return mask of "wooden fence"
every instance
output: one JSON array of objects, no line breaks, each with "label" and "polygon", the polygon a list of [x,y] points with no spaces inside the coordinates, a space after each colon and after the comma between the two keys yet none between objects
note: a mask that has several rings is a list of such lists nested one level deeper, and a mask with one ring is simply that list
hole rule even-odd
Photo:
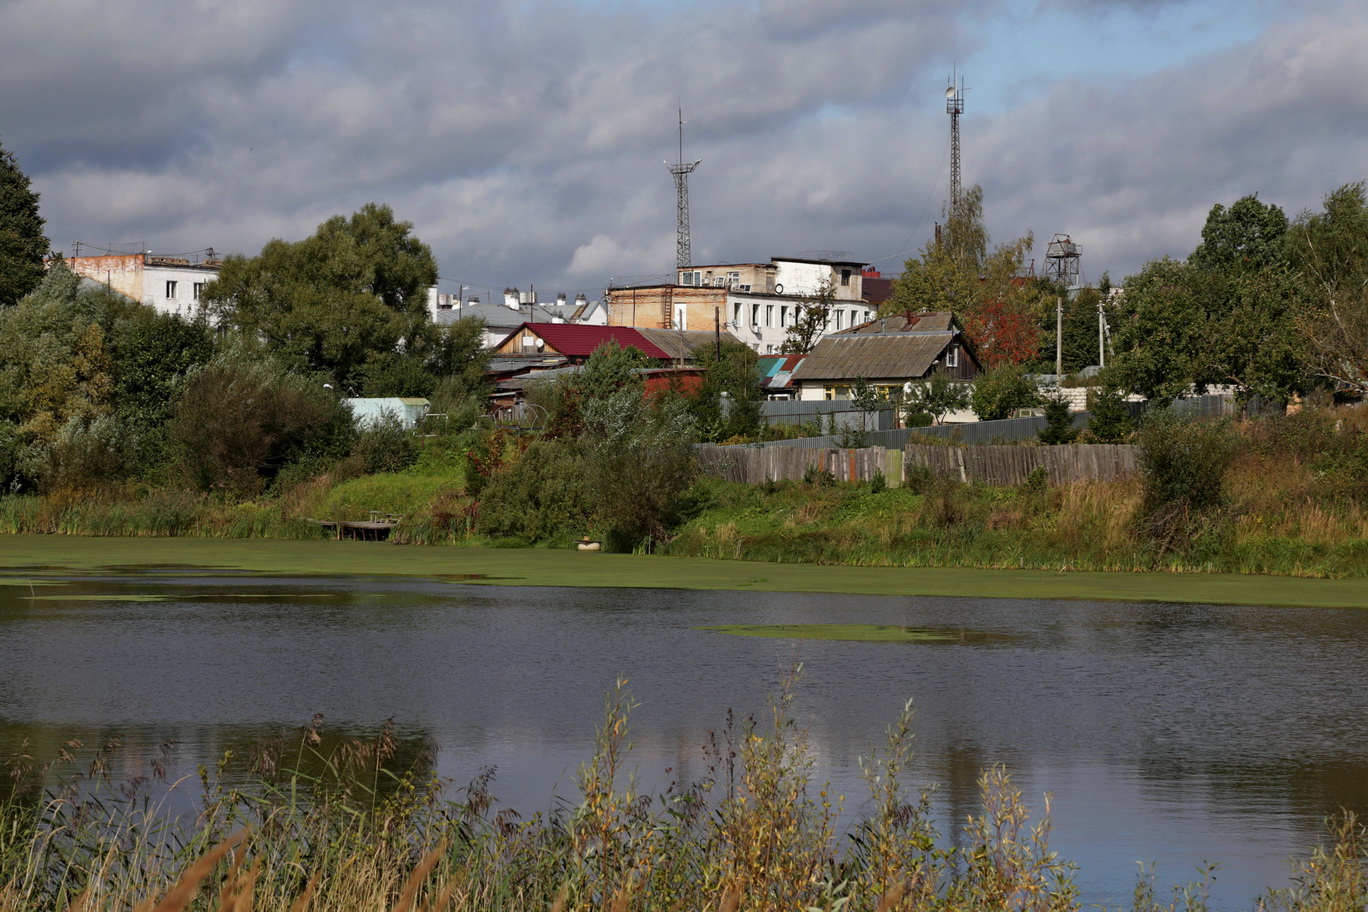
[{"label": "wooden fence", "polygon": [[823,449],[761,448],[741,446],[703,446],[696,449],[704,472],[732,482],[758,484],[773,480],[802,480],[810,470],[830,472],[838,481],[870,481],[881,472],[890,483],[896,485],[901,479],[901,453],[880,447],[857,449],[827,448]]},{"label": "wooden fence", "polygon": [[1082,480],[1103,480],[1124,477],[1137,471],[1136,447],[1129,445],[1078,444],[1058,446],[991,446],[909,445],[903,450],[874,447],[859,449],[824,448],[818,449],[700,446],[696,451],[704,472],[732,482],[758,484],[773,480],[801,480],[810,472],[828,471],[839,481],[870,481],[881,472],[890,486],[899,486],[905,479],[904,467],[923,466],[938,475],[995,485],[1020,485],[1037,468],[1045,468],[1051,483],[1062,484]]},{"label": "wooden fence", "polygon": [[905,465],[909,470],[914,466],[926,467],[938,475],[946,475],[964,481],[974,481],[995,485],[1020,485],[1036,468],[1045,468],[1051,483],[1062,484],[1082,480],[1108,480],[1127,476],[1137,471],[1137,448],[1132,445],[1090,444],[1073,444],[1056,446],[959,446],[909,445],[905,450]]}]

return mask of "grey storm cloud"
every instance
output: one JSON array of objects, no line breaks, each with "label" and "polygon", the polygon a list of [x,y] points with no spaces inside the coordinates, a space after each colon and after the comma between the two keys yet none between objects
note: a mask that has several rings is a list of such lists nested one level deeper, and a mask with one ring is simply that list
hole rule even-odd
[{"label": "grey storm cloud", "polygon": [[[346,0],[142,0],[120,9],[96,0],[3,0],[0,4],[0,139],[35,179],[54,244],[146,241],[165,252],[209,247],[253,253],[272,237],[303,238],[322,220],[372,201],[390,204],[435,251],[448,282],[597,291],[608,277],[668,271],[674,262],[674,189],[664,161],[678,154],[675,119],[683,106],[685,157],[704,160],[691,179],[695,260],[719,262],[837,249],[891,271],[929,236],[945,193],[947,130],[941,91],[950,66],[981,49],[975,28],[1008,1],[762,0],[743,5],[711,2]],[[1368,174],[1362,124],[1366,14],[1354,4],[1326,2],[1290,17],[1256,41],[1139,77],[1059,81],[1004,110],[964,117],[965,180],[984,184],[989,227],[995,239],[1068,230],[1084,245],[1086,271],[1121,276],[1155,255],[1188,253],[1208,207],[1254,191],[1295,211],[1339,184]],[[1100,7],[1101,0],[1047,0]]]}]

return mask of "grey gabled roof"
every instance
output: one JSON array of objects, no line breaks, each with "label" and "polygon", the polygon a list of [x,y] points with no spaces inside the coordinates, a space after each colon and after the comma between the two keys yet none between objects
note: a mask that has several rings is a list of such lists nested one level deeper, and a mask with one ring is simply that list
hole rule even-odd
[{"label": "grey gabled roof", "polygon": [[[668,329],[637,327],[638,331],[649,341],[668,353],[671,359],[682,358],[690,361],[698,349],[717,344],[717,334],[713,331],[683,331]],[[721,333],[721,341],[740,344],[740,340],[724,329]]]},{"label": "grey gabled roof", "polygon": [[896,313],[839,331],[842,335],[883,333],[936,332],[954,331],[961,328],[951,312],[941,311],[939,312],[923,312],[914,314]]},{"label": "grey gabled roof", "polygon": [[881,380],[892,379],[904,380],[923,377],[930,372],[936,360],[956,337],[954,332],[879,333],[878,334],[830,335],[823,338],[793,373],[793,382],[855,379]]}]

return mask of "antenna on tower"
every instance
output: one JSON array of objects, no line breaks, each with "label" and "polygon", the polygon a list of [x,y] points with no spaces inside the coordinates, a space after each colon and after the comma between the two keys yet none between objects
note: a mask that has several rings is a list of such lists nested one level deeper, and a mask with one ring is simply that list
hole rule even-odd
[{"label": "antenna on tower", "polygon": [[679,112],[679,156],[676,164],[665,163],[674,177],[677,196],[677,267],[686,267],[691,265],[691,244],[689,222],[689,209],[687,175],[697,168],[701,160],[686,164],[683,160],[682,147],[682,128],[684,124],[681,105]]},{"label": "antenna on tower", "polygon": [[946,108],[951,120],[951,165],[950,188],[950,212],[958,212],[961,202],[961,152],[959,118],[964,109],[964,90],[962,76],[956,85],[957,74],[953,73],[945,92]]}]

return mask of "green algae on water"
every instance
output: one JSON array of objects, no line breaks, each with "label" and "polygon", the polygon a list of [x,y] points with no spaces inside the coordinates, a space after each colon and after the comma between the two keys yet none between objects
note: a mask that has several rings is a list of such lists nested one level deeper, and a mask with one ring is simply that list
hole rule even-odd
[{"label": "green algae on water", "polygon": [[1007,638],[1000,635],[994,636],[982,631],[941,628],[920,628],[891,625],[853,624],[803,624],[749,625],[741,624],[705,626],[696,629],[710,630],[730,635],[787,639],[812,639],[836,641],[919,644],[946,644],[977,645],[996,638]]}]

